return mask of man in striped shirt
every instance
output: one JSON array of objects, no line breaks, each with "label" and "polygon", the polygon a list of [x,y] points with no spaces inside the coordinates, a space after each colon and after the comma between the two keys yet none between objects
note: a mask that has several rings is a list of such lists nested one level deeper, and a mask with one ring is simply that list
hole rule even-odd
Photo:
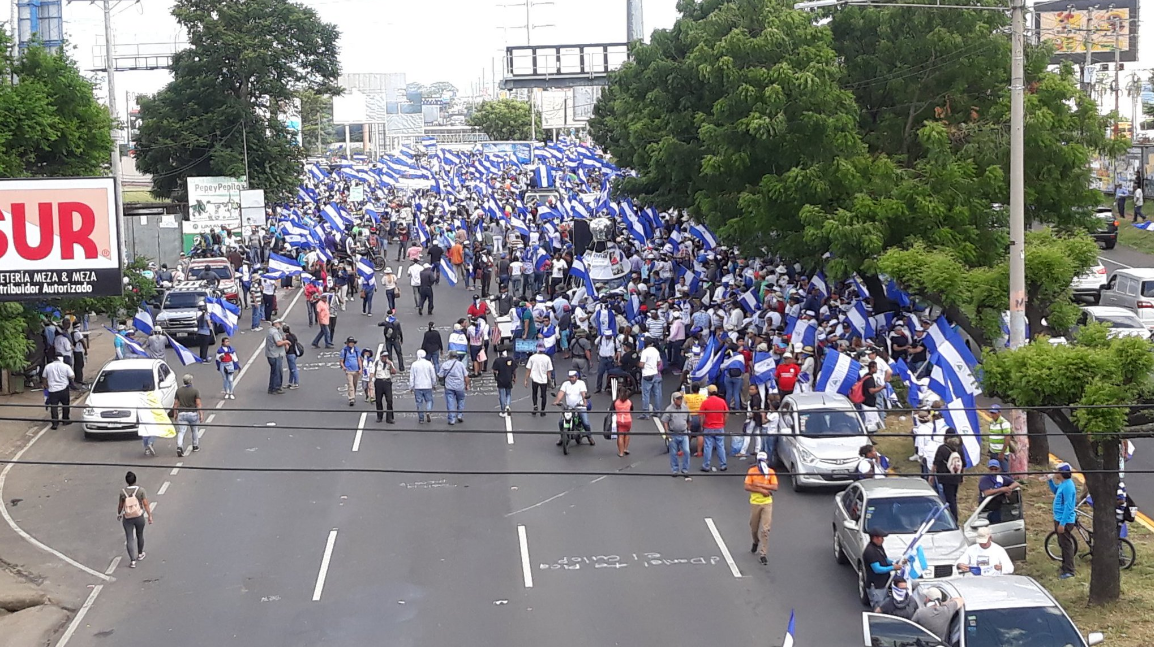
[{"label": "man in striped shirt", "polygon": [[667,322],[656,309],[649,311],[647,320],[645,321],[646,339],[647,345],[651,341],[661,354],[663,358],[666,357],[664,351],[667,326]]}]

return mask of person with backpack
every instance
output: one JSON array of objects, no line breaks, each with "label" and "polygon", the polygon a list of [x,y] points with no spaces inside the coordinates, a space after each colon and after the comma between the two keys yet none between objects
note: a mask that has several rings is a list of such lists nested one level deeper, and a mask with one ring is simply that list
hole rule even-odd
[{"label": "person with backpack", "polygon": [[885,389],[885,383],[879,383],[875,376],[877,367],[876,362],[870,361],[867,367],[867,373],[852,387],[849,399],[862,411],[863,419],[867,431],[873,432],[881,428],[882,424],[877,409],[877,394]]},{"label": "person with backpack", "polygon": [[403,337],[403,330],[399,321],[396,317],[395,309],[390,309],[384,321],[377,324],[381,327],[385,342],[383,352],[386,356],[391,358],[395,351],[397,365],[402,372],[404,369],[404,363],[402,351]]},{"label": "person with backpack", "polygon": [[351,336],[346,339],[346,345],[342,348],[340,358],[341,367],[346,375],[348,403],[350,407],[354,406],[356,398],[358,382],[362,367],[361,350],[356,346],[357,340]]},{"label": "person with backpack", "polygon": [[217,367],[222,376],[223,384],[222,390],[224,399],[235,399],[234,388],[235,377],[241,368],[239,356],[231,344],[230,338],[226,336],[221,341],[216,353],[217,359]]},{"label": "person with backpack", "polygon": [[144,549],[144,536],[145,516],[148,524],[154,523],[154,517],[144,489],[137,485],[137,476],[130,471],[125,476],[126,486],[119,495],[117,515],[122,524],[126,539],[126,548],[130,559],[129,568],[136,568],[138,560],[143,560],[146,556]]},{"label": "person with backpack", "polygon": [[304,353],[304,349],[297,336],[291,332],[291,328],[287,325],[283,325],[282,330],[285,338],[289,343],[285,350],[289,376],[287,389],[297,389],[300,387],[299,380],[299,371],[297,363]]},{"label": "person with backpack", "polygon": [[960,454],[961,444],[961,439],[956,430],[951,427],[946,430],[944,443],[938,447],[933,459],[933,478],[935,482],[941,489],[943,498],[955,520],[958,520],[958,513],[957,494],[963,480],[964,462]]}]

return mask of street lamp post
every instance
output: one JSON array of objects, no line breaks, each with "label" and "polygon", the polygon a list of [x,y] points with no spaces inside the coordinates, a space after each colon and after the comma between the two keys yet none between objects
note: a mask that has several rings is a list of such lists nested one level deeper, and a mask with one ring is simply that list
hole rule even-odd
[{"label": "street lamp post", "polygon": [[[1025,240],[1024,181],[1024,83],[1025,0],[1010,0],[1009,9],[1011,16],[1011,87],[1009,234],[1009,333],[1010,349],[1016,349],[1026,344]],[[814,0],[795,4],[794,9],[814,9],[842,5],[902,8],[1006,11],[1007,7],[993,6],[945,4],[938,2],[917,3],[901,2],[886,2],[879,0]],[[1026,433],[1026,415],[1015,408],[1010,417],[1014,435],[1019,441],[1019,451],[1013,458],[1011,469],[1016,472],[1025,472],[1028,454],[1028,437]]]}]

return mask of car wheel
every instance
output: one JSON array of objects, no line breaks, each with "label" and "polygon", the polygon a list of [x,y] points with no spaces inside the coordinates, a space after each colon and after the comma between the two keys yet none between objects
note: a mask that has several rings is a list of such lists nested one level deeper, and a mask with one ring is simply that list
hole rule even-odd
[{"label": "car wheel", "polygon": [[1098,305],[1101,301],[1101,290],[1099,290],[1090,295],[1090,300],[1093,305]]},{"label": "car wheel", "polygon": [[1111,241],[1104,244],[1104,249],[1109,250],[1113,250],[1116,246],[1116,241]]},{"label": "car wheel", "polygon": [[858,587],[859,598],[863,606],[870,607],[870,601],[868,593],[868,587],[866,577],[865,565],[859,562]]},{"label": "car wheel", "polygon": [[791,465],[789,470],[791,474],[791,484],[793,492],[801,492],[803,489],[800,479],[798,475],[798,471],[795,465]]},{"label": "car wheel", "polygon": [[91,440],[95,439],[95,436],[91,433],[87,431],[84,431],[83,434],[85,439],[87,440]]},{"label": "car wheel", "polygon": [[842,548],[839,535],[835,525],[833,532],[833,545],[835,560],[838,564],[843,565],[849,564],[849,561]]}]

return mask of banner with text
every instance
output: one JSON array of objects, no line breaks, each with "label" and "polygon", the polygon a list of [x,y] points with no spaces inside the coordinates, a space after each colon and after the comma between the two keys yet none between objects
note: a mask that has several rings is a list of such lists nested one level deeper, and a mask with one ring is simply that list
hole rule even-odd
[{"label": "banner with text", "polygon": [[241,226],[241,192],[247,188],[245,178],[213,177],[188,177],[187,187],[189,210],[189,227],[185,233],[197,234],[224,227],[235,229]]}]

